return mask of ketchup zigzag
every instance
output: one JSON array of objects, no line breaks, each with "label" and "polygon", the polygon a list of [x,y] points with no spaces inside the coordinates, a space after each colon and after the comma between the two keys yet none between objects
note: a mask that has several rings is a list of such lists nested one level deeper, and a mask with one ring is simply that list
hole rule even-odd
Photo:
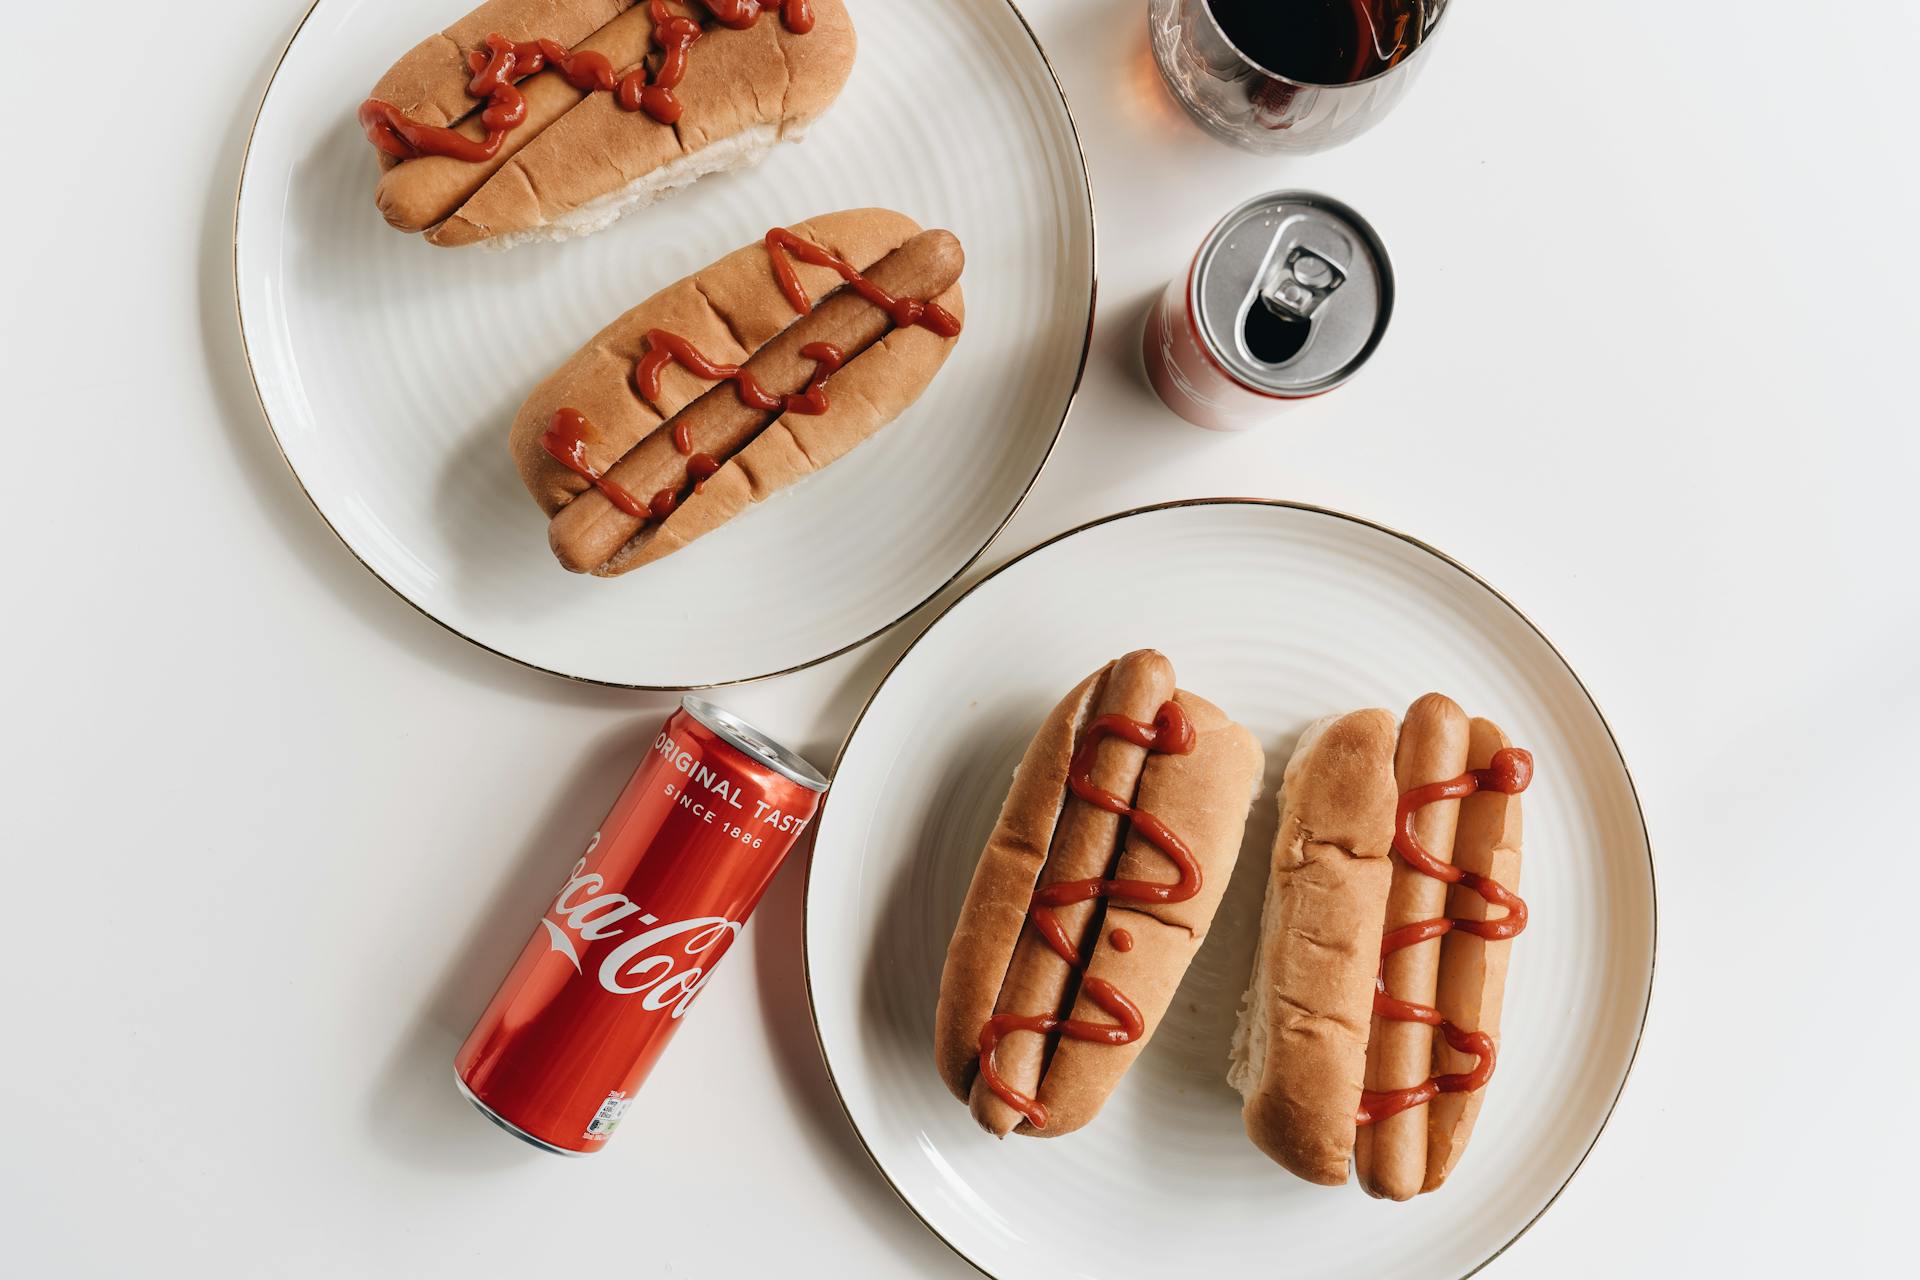
[{"label": "ketchup zigzag", "polygon": [[1491,941],[1511,939],[1525,930],[1528,908],[1519,896],[1495,880],[1440,861],[1422,847],[1414,832],[1414,815],[1426,805],[1446,800],[1461,800],[1483,789],[1513,796],[1524,791],[1532,778],[1533,764],[1531,754],[1519,748],[1502,748],[1494,753],[1487,768],[1410,790],[1401,796],[1396,815],[1393,849],[1410,868],[1450,885],[1459,884],[1480,895],[1489,905],[1506,909],[1502,917],[1480,920],[1441,917],[1409,924],[1384,935],[1381,946],[1382,969],[1376,980],[1373,1013],[1386,1021],[1418,1021],[1437,1028],[1453,1050],[1479,1059],[1469,1072],[1435,1075],[1419,1085],[1393,1090],[1364,1090],[1355,1123],[1364,1127],[1415,1106],[1423,1105],[1442,1093],[1471,1092],[1486,1086],[1495,1069],[1496,1051],[1491,1035],[1464,1031],[1442,1017],[1437,1009],[1389,995],[1384,976],[1385,958],[1393,952],[1439,938],[1457,929]]},{"label": "ketchup zigzag", "polygon": [[[394,105],[375,97],[365,100],[357,117],[369,141],[383,153],[404,161],[434,154],[477,164],[494,158],[505,139],[526,120],[527,106],[517,82],[551,66],[577,90],[611,93],[621,108],[645,112],[660,124],[673,125],[683,110],[672,92],[685,80],[690,49],[705,32],[699,20],[670,12],[664,0],[649,0],[653,26],[651,42],[661,53],[658,69],[650,74],[644,61],[617,78],[611,61],[602,52],[573,50],[545,37],[517,43],[498,33],[488,34],[483,49],[469,52],[470,96],[488,101],[479,118],[487,132],[481,140],[471,139],[453,127],[429,125],[411,118]],[[784,25],[800,36],[812,31],[815,19],[808,0],[701,0],[718,24],[740,31],[752,27],[764,11],[779,7]]]},{"label": "ketchup zigzag", "polygon": [[[1169,699],[1150,723],[1115,714],[1101,715],[1090,724],[1069,768],[1068,787],[1083,801],[1128,819],[1133,832],[1167,856],[1176,866],[1180,878],[1172,884],[1130,879],[1093,878],[1060,882],[1034,891],[1028,917],[1037,934],[1082,978],[1079,990],[1116,1021],[1107,1024],[1043,1014],[999,1013],[988,1019],[980,1031],[979,1071],[982,1082],[1037,1129],[1047,1126],[1047,1109],[1037,1099],[1012,1087],[997,1070],[996,1052],[1001,1039],[1010,1032],[1027,1031],[1119,1046],[1134,1042],[1146,1031],[1140,1009],[1108,980],[1086,975],[1086,963],[1056,914],[1056,907],[1098,899],[1172,904],[1192,899],[1201,889],[1201,867],[1189,847],[1155,815],[1132,806],[1126,798],[1097,786],[1090,780],[1098,746],[1105,737],[1116,736],[1156,754],[1187,754],[1195,748],[1195,731],[1183,707]],[[1125,930],[1115,929],[1111,941],[1117,951],[1130,950],[1134,940]]]},{"label": "ketchup zigzag", "polygon": [[[816,365],[803,391],[782,396],[768,392],[745,366],[718,363],[700,352],[688,338],[657,327],[645,334],[647,347],[632,371],[633,388],[651,404],[658,404],[664,365],[674,362],[708,382],[731,381],[741,402],[762,411],[819,415],[831,408],[825,389],[829,377],[846,363],[845,351],[832,343],[817,342],[804,345],[799,354]],[[772,272],[798,317],[810,314],[813,307],[793,268],[792,258],[834,270],[860,297],[887,312],[897,327],[921,326],[941,337],[955,337],[962,329],[959,320],[935,302],[896,297],[878,286],[845,259],[783,227],[775,227],[764,238]],[[586,448],[596,429],[585,415],[567,406],[556,411],[540,443],[550,456],[600,490],[617,509],[640,521],[665,520],[681,504],[683,486],[663,488],[644,503],[587,461]],[[672,436],[676,450],[688,459],[688,479],[695,493],[724,464],[707,453],[695,452],[685,422],[677,423]]]}]

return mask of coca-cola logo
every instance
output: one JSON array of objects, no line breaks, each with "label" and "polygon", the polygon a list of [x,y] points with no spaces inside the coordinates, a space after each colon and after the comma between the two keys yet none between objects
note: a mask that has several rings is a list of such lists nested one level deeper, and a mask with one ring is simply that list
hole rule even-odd
[{"label": "coca-cola logo", "polygon": [[602,838],[597,831],[541,923],[547,932],[550,949],[563,955],[584,975],[583,960],[590,944],[618,938],[623,940],[605,952],[595,968],[600,986],[615,995],[640,995],[642,1008],[655,1011],[670,1007],[670,1018],[681,1018],[703,985],[712,965],[743,927],[743,923],[714,915],[664,923],[622,893],[606,892],[604,876],[586,871],[588,860]]}]

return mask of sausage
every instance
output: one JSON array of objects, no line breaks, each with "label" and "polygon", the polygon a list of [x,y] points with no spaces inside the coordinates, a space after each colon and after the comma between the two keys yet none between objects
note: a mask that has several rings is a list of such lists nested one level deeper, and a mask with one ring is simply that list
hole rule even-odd
[{"label": "sausage", "polygon": [[[1414,702],[1404,718],[1395,759],[1396,781],[1402,793],[1433,782],[1456,778],[1466,770],[1471,725],[1461,707],[1443,695],[1430,692]],[[1426,1175],[1428,1106],[1413,1106],[1359,1130],[1355,1145],[1355,1165],[1361,1186],[1372,1196],[1404,1201],[1421,1192]],[[1434,1028],[1422,1022],[1389,1020],[1374,1016],[1368,1050],[1367,1088],[1387,1091],[1418,1085],[1429,1079],[1433,1057]],[[1447,885],[1406,865],[1396,856],[1382,932],[1387,935],[1408,924],[1446,915]],[[1384,960],[1386,991],[1395,998],[1429,1006],[1434,1002],[1442,939],[1433,939],[1395,952]],[[1448,800],[1427,805],[1414,816],[1414,831],[1422,846],[1441,862],[1451,861],[1461,802]]]},{"label": "sausage", "polygon": [[[1435,1005],[1443,1017],[1464,1030],[1486,1032],[1497,1042],[1512,940],[1489,941],[1457,928],[1442,939]],[[1521,867],[1522,797],[1484,789],[1462,801],[1454,846],[1454,864],[1518,892]],[[1422,1190],[1430,1192],[1444,1183],[1465,1149],[1485,1095],[1485,1090],[1437,1095],[1429,1105],[1426,1171]],[[1471,723],[1468,768],[1487,769],[1495,752],[1513,744],[1493,721],[1476,718]],[[1447,915],[1460,920],[1482,920],[1495,912],[1481,895],[1457,885],[1451,889]],[[1436,1036],[1432,1070],[1434,1074],[1465,1072],[1475,1065],[1476,1057],[1458,1052]]]}]

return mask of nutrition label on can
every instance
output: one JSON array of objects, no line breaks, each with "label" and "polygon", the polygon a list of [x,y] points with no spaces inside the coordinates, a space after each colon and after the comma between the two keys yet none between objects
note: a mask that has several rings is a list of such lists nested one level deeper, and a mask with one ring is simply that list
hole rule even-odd
[{"label": "nutrition label on can", "polygon": [[588,1140],[603,1141],[611,1135],[631,1105],[632,1098],[616,1090],[605,1099],[583,1135]]}]

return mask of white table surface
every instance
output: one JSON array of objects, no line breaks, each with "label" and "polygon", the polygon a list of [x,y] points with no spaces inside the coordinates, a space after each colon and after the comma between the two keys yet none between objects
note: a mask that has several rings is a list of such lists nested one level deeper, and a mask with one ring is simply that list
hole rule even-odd
[{"label": "white table surface", "polygon": [[[1561,646],[1610,717],[1637,777],[1658,854],[1660,973],[1640,1062],[1607,1134],[1559,1204],[1486,1275],[1855,1274],[1904,1261],[1917,1119],[1910,933],[1920,886],[1911,821],[1920,666],[1912,367],[1920,360],[1912,4],[1830,17],[1786,0],[1744,6],[1460,0],[1422,81],[1384,127],[1338,153],[1282,162],[1237,155],[1188,127],[1162,97],[1145,51],[1141,0],[1026,0],[1080,119],[1100,211],[1100,316],[1084,389],[1052,464],[979,571],[1084,518],[1159,499],[1242,492],[1310,500],[1382,520],[1446,548],[1506,592]],[[378,584],[333,540],[284,467],[252,397],[234,324],[229,241],[236,170],[260,90],[305,0],[29,8],[10,16],[14,118],[4,232],[7,426],[0,682],[0,902],[6,909],[0,1075],[0,1269],[12,1274],[539,1275],[584,1263],[623,1276],[970,1275],[890,1194],[841,1117],[815,1049],[799,975],[801,858],[790,861],[608,1153],[584,1164],[542,1157],[487,1127],[452,1091],[448,1060],[671,699],[581,687],[513,667],[438,629]],[[1372,217],[1396,257],[1401,300],[1386,344],[1358,382],[1261,432],[1216,437],[1161,412],[1131,363],[1144,306],[1225,208],[1282,184],[1324,188]],[[817,670],[721,694],[722,701],[828,761],[867,693],[931,612]],[[91,65],[125,76],[153,60],[194,62],[144,99],[81,82]]]}]

